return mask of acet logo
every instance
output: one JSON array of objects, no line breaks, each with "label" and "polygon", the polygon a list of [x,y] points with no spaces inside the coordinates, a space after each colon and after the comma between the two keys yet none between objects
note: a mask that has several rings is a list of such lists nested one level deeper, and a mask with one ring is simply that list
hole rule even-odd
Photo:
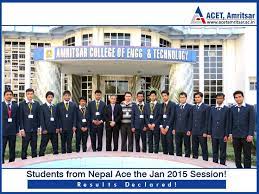
[{"label": "acet logo", "polygon": [[198,6],[192,19],[192,22],[190,23],[195,24],[206,24],[206,22],[205,18],[204,18],[202,13],[199,7],[200,6]]}]

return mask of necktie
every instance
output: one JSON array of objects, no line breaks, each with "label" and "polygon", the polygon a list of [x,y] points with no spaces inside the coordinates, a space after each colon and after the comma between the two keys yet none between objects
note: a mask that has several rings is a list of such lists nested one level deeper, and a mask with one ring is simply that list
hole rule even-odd
[{"label": "necktie", "polygon": [[240,112],[241,107],[238,107],[238,112]]},{"label": "necktie", "polygon": [[221,108],[219,107],[217,107],[218,112]]},{"label": "necktie", "polygon": [[183,110],[184,106],[185,105],[181,105],[181,109]]},{"label": "necktie", "polygon": [[98,111],[99,107],[99,101],[96,101],[96,111]]},{"label": "necktie", "polygon": [[28,106],[30,111],[30,115],[32,111],[32,103],[30,102],[29,101]]},{"label": "necktie", "polygon": [[153,114],[154,110],[154,103],[152,101],[151,106],[151,114]]},{"label": "necktie", "polygon": [[11,111],[11,103],[8,103],[8,110]]},{"label": "necktie", "polygon": [[53,110],[52,109],[52,105],[50,105],[49,107],[51,114],[51,118],[52,116]]},{"label": "necktie", "polygon": [[8,103],[8,118],[11,118],[11,103]]},{"label": "necktie", "polygon": [[69,103],[67,102],[66,101],[65,106],[65,107],[68,112],[69,107]]},{"label": "necktie", "polygon": [[83,107],[82,106],[81,111],[83,114],[84,116],[85,114],[85,108]]},{"label": "necktie", "polygon": [[112,121],[114,121],[114,106],[116,105],[111,105],[112,109]]},{"label": "necktie", "polygon": [[197,105],[197,109],[199,109],[199,107],[201,106]]},{"label": "necktie", "polygon": [[166,113],[167,105],[168,104],[164,103],[164,113]]},{"label": "necktie", "polygon": [[139,109],[142,114],[143,111],[143,105],[141,104],[137,105],[139,106]]}]

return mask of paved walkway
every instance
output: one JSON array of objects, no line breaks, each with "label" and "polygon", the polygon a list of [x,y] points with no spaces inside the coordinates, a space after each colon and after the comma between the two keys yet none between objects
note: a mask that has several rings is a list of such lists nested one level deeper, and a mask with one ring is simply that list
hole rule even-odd
[{"label": "paved walkway", "polygon": [[[61,154],[55,155],[49,154],[43,157],[32,158],[30,157],[29,156],[27,160],[22,160],[18,157],[15,162],[10,163],[6,162],[3,166],[5,168],[16,168],[23,167],[29,165],[46,162],[51,161],[71,159],[77,158],[98,157],[123,157],[127,157],[144,158],[164,160],[186,164],[194,165],[198,167],[205,168],[235,168],[235,164],[231,161],[227,161],[227,166],[223,166],[212,162],[212,161],[211,157],[207,163],[207,161],[203,161],[201,157],[199,159],[195,159],[176,156],[173,156],[165,155],[161,153],[157,154],[145,153],[138,153],[134,151],[135,152],[120,152],[122,151],[114,152],[106,152],[105,130],[104,132],[103,147],[103,151],[99,152],[92,152],[91,146],[90,143],[90,136],[88,139],[87,148],[87,152],[83,152],[67,154]],[[121,143],[120,138],[119,139],[119,145],[121,145]],[[167,166],[163,166],[164,169]],[[134,148],[135,150],[135,145]],[[120,151],[120,146],[119,149]]]}]

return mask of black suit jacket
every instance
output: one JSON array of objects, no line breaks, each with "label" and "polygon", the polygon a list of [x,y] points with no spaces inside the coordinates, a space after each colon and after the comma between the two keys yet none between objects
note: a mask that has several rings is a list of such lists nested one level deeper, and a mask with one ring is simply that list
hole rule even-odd
[{"label": "black suit jacket", "polygon": [[198,109],[196,104],[192,107],[191,114],[191,126],[192,134],[195,135],[203,135],[203,133],[208,133],[208,123],[210,110],[210,106],[206,105],[207,104],[202,103]]},{"label": "black suit jacket", "polygon": [[[114,117],[114,122],[117,124],[115,125],[119,125],[121,124],[122,114],[122,109],[121,105],[117,104],[115,104],[114,109],[113,115]],[[106,106],[105,113],[105,121],[108,122],[113,121],[112,120],[112,108],[111,104],[110,104]],[[108,125],[110,123],[106,124]]]},{"label": "black suit jacket", "polygon": [[[88,119],[88,109],[89,108],[85,107],[85,114],[83,114],[83,113],[78,106],[77,113],[77,130],[81,130],[82,127],[86,127],[89,128],[90,123]],[[82,122],[83,119],[86,119],[86,122]]]},{"label": "black suit jacket", "polygon": [[3,136],[14,135],[19,132],[19,112],[18,105],[14,102],[12,102],[11,109],[11,114],[12,122],[9,123],[8,120],[8,108],[5,102],[2,102],[2,130]]},{"label": "black suit jacket", "polygon": [[[73,102],[69,102],[68,112],[67,110],[66,110],[64,102],[59,102],[61,103],[57,104],[57,112],[59,123],[58,121],[59,127],[57,128],[62,128],[62,130],[72,130],[73,127],[76,127],[76,121],[77,111],[77,107],[75,103]],[[68,114],[68,117],[66,117],[66,114]]]},{"label": "black suit jacket", "polygon": [[[168,131],[169,130],[172,131],[173,129],[174,122],[175,116],[175,110],[176,104],[173,102],[169,100],[168,105],[167,103],[166,109],[165,108],[165,103],[162,103],[160,111],[160,125],[164,126],[162,127],[164,128],[169,127]],[[163,114],[167,115],[167,118],[163,118]],[[165,110],[165,114],[164,111],[165,109],[166,111]]]},{"label": "black suit jacket", "polygon": [[32,109],[31,113],[33,116],[33,118],[28,118],[29,113],[30,115],[30,110],[28,105],[24,99],[19,105],[19,113],[20,129],[24,129],[26,133],[27,132],[31,132],[37,130],[40,126],[40,106],[39,102],[35,101],[32,104]]},{"label": "black suit jacket", "polygon": [[54,119],[54,121],[51,121],[51,110],[49,106],[45,103],[46,104],[41,105],[40,118],[40,120],[42,131],[47,130],[49,134],[50,133],[56,133],[56,129],[58,128],[58,121],[57,112],[57,108],[54,104],[52,107],[52,116]]},{"label": "black suit jacket", "polygon": [[[95,120],[103,120],[101,121],[105,122],[105,116],[104,116],[106,104],[102,101],[99,102],[99,106],[97,111],[96,108],[96,101],[94,100],[90,102],[89,101],[88,108],[88,118],[91,124],[90,123],[90,127],[93,127],[93,125],[92,121]],[[101,115],[96,115],[96,112],[99,112],[100,114]]]},{"label": "black suit jacket", "polygon": [[191,122],[192,124],[191,117],[192,105],[186,103],[183,109],[181,109],[180,104],[177,105],[175,111],[174,130],[175,128],[176,132],[184,132],[191,131]]}]

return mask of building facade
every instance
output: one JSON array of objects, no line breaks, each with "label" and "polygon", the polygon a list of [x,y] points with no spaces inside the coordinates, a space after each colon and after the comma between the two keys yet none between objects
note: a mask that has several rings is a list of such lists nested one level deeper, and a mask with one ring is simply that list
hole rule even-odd
[{"label": "building facade", "polygon": [[[192,102],[193,92],[200,91],[204,93],[204,102],[211,105],[215,105],[215,96],[219,91],[226,94],[226,104],[235,103],[232,94],[237,89],[244,91],[246,102],[252,104],[256,104],[256,27],[229,27],[149,26],[64,26],[50,27],[44,31],[40,31],[40,27],[33,26],[30,30],[24,30],[14,27],[3,28],[2,43],[2,69],[4,74],[2,83],[3,89],[11,88],[14,92],[14,96],[17,101],[23,100],[25,96],[25,90],[30,87],[34,88],[36,96],[40,101],[45,102],[45,91],[52,90],[56,95],[55,101],[60,101],[63,90],[71,90],[74,102],[82,95],[92,100],[95,89],[100,89],[103,93],[103,100],[107,101],[109,95],[114,94],[118,95],[118,101],[122,100],[125,90],[135,93],[140,90],[144,91],[148,101],[149,89],[154,88],[161,90],[165,89],[169,90],[171,98],[177,102],[177,94],[181,91],[187,92],[189,96],[188,101]],[[94,58],[89,59],[69,58],[46,60],[54,51],[57,57],[57,47],[61,49],[70,48],[70,49],[91,48],[95,53],[95,48],[127,49],[131,49],[135,57],[141,54],[136,52],[140,48],[146,51],[159,48],[186,50],[196,54],[195,61],[164,60],[141,58],[137,60],[128,59]],[[34,59],[37,48],[43,48],[44,56],[39,60]],[[96,49],[96,56],[101,53]]]}]

